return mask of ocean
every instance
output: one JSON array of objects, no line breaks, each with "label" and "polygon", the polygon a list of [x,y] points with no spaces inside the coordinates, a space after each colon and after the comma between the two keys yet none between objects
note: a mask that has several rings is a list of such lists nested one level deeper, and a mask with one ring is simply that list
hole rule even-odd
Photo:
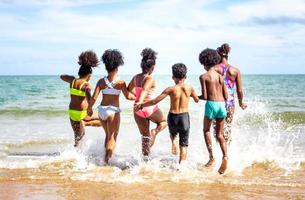
[{"label": "ocean", "polygon": [[[229,155],[229,168],[223,176],[217,173],[222,157],[218,142],[213,140],[216,164],[212,170],[202,167],[209,159],[203,136],[204,100],[197,104],[191,101],[190,106],[191,128],[186,169],[177,171],[178,157],[172,155],[168,129],[159,134],[152,149],[150,162],[144,163],[141,158],[141,138],[133,117],[132,107],[133,102],[125,100],[121,94],[121,126],[114,155],[109,166],[103,166],[104,149],[103,144],[105,135],[101,127],[88,127],[80,149],[73,148],[73,134],[67,112],[69,101],[69,85],[60,80],[59,76],[0,76],[0,186],[0,199],[192,199],[305,199],[305,75],[243,75],[244,100],[249,107],[244,111],[237,107],[232,130],[232,141],[228,149]],[[170,75],[156,75],[157,85],[156,94],[161,93],[166,87],[174,84]],[[198,75],[188,75],[187,82],[193,86],[199,95],[200,89]],[[158,104],[165,115],[169,108],[169,98]],[[90,82],[93,89],[100,76],[96,75]],[[133,77],[124,75],[122,78],[128,82]],[[95,111],[100,102],[100,98],[95,105]]]}]

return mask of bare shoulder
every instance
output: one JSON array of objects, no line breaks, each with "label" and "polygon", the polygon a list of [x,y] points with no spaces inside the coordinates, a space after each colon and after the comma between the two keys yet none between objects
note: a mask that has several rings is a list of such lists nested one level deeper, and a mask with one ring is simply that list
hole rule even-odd
[{"label": "bare shoulder", "polygon": [[194,90],[192,85],[188,84],[185,84],[184,86],[185,90],[190,91],[190,92]]},{"label": "bare shoulder", "polygon": [[163,91],[167,93],[171,93],[177,88],[175,86],[170,86],[168,87]]},{"label": "bare shoulder", "polygon": [[201,80],[205,80],[207,77],[207,73],[200,75],[199,78]]},{"label": "bare shoulder", "polygon": [[104,78],[100,78],[102,79],[99,79],[96,85],[100,87],[101,87],[105,86],[105,83]]},{"label": "bare shoulder", "polygon": [[126,83],[125,80],[120,78],[117,82],[117,84],[122,85],[124,85]]},{"label": "bare shoulder", "polygon": [[229,64],[230,68],[229,70],[230,74],[237,76],[236,75],[240,74],[240,70],[236,67],[234,67],[230,65]]},{"label": "bare shoulder", "polygon": [[147,76],[143,79],[143,83],[149,83],[153,86],[155,86],[156,82],[150,74],[149,76]]}]

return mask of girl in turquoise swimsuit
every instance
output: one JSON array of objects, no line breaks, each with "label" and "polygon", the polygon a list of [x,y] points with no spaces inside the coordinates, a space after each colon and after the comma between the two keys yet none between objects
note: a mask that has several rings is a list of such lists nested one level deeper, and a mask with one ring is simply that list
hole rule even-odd
[{"label": "girl in turquoise swimsuit", "polygon": [[80,78],[75,78],[74,76],[66,75],[61,75],[60,78],[64,81],[70,84],[70,93],[71,99],[68,112],[69,113],[70,121],[74,134],[75,142],[74,147],[78,146],[80,141],[85,134],[84,125],[85,127],[84,120],[87,115],[88,102],[91,98],[90,91],[90,85],[88,81],[90,80],[92,72],[92,67],[96,67],[98,64],[98,59],[96,55],[93,51],[85,51],[80,54],[78,63],[80,66],[78,74]]},{"label": "girl in turquoise swimsuit", "polygon": [[239,69],[236,68],[229,65],[228,60],[228,55],[231,49],[229,45],[225,43],[216,49],[218,53],[221,57],[221,63],[216,67],[215,68],[216,71],[222,75],[224,79],[224,83],[227,89],[228,94],[228,98],[225,103],[226,103],[227,115],[226,120],[226,124],[224,133],[225,139],[226,139],[229,144],[231,140],[231,126],[235,109],[235,100],[234,98],[236,89],[237,93],[239,105],[242,109],[244,109],[248,106],[243,102],[243,94],[241,76]]}]

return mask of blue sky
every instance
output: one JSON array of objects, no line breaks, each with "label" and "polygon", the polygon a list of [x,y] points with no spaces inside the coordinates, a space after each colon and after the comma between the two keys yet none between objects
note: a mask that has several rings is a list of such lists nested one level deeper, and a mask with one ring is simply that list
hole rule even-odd
[{"label": "blue sky", "polygon": [[[172,63],[183,62],[188,66],[190,74],[202,74],[203,70],[198,61],[198,54],[206,47],[215,48],[225,42],[229,43],[232,48],[229,61],[233,65],[239,67],[244,74],[268,74],[305,73],[305,59],[303,55],[305,51],[305,0],[259,0],[255,1],[227,0],[195,0],[191,1],[183,0],[143,1],[129,0],[0,0],[0,75],[29,74],[56,74],[65,73],[76,74],[78,69],[77,58],[80,53],[88,49],[94,50],[100,58],[105,49],[111,48],[117,48],[123,53],[125,60],[125,65],[120,68],[120,74],[132,74],[140,71],[140,53],[143,48],[150,47],[159,52],[156,70],[156,74],[170,74]],[[104,66],[100,64],[100,68],[94,71],[98,74],[105,73]]]}]

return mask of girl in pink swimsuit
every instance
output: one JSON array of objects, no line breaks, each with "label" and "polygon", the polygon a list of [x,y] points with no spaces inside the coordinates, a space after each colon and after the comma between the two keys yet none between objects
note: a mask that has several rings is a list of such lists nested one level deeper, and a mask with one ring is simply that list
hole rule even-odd
[{"label": "girl in pink swimsuit", "polygon": [[[142,153],[146,159],[150,152],[150,148],[154,143],[155,138],[157,134],[161,131],[166,128],[167,125],[166,120],[163,114],[156,104],[155,106],[146,107],[134,112],[134,117],[140,132],[142,136]],[[153,50],[149,48],[145,48],[141,53],[142,59],[141,63],[142,73],[135,75],[131,81],[128,86],[128,90],[134,93],[136,97],[136,102],[143,103],[148,100],[154,99],[152,94],[155,87],[155,81],[151,75],[153,71],[155,66],[156,56],[157,53]],[[150,130],[150,121],[157,124],[157,128]]]}]

